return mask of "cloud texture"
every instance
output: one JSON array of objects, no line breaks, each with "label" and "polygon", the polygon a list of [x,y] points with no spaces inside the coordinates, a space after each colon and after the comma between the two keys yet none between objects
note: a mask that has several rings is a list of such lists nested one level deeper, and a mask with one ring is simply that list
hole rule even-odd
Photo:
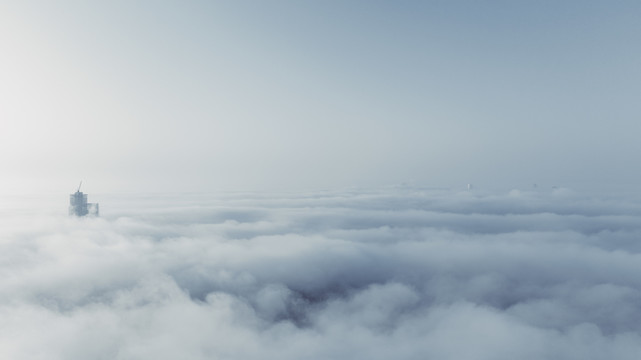
[{"label": "cloud texture", "polygon": [[594,197],[562,190],[489,194],[411,189],[389,189],[373,191],[327,192],[299,194],[232,194],[167,196],[105,196],[100,200],[104,217],[93,219],[68,218],[58,210],[30,211],[13,198],[0,209],[3,224],[0,235],[0,358],[11,359],[541,359],[636,359],[641,351],[641,206],[636,198]]}]

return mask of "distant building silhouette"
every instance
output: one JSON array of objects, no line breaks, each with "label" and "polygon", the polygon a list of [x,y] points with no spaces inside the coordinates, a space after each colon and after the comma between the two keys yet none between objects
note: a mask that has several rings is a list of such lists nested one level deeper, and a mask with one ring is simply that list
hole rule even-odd
[{"label": "distant building silhouette", "polygon": [[69,214],[71,216],[87,216],[85,215],[99,216],[99,203],[87,203],[87,195],[80,191],[81,183],[76,192],[70,195],[70,199]]}]

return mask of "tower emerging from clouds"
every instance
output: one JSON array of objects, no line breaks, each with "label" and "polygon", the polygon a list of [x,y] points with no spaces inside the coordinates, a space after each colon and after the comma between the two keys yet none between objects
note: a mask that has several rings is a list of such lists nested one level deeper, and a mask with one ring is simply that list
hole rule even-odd
[{"label": "tower emerging from clouds", "polygon": [[99,215],[99,203],[87,203],[87,195],[80,191],[81,183],[76,192],[70,195],[69,216],[84,216],[88,215],[97,216]]}]

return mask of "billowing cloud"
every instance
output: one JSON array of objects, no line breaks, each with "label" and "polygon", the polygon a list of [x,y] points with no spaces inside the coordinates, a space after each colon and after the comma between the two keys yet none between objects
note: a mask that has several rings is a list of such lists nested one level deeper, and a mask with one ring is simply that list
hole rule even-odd
[{"label": "billowing cloud", "polygon": [[150,197],[102,197],[103,218],[72,219],[55,210],[30,211],[21,205],[1,207],[4,225],[0,232],[0,357],[10,359],[426,359],[604,359],[636,359],[641,350],[641,227],[639,199],[596,197],[560,190],[498,194],[401,189],[268,195],[244,193]]}]

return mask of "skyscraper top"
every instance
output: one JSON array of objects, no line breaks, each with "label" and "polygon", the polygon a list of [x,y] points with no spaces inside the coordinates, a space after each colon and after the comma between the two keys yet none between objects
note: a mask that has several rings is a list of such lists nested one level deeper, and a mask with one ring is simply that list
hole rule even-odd
[{"label": "skyscraper top", "polygon": [[87,203],[87,195],[80,191],[82,180],[76,192],[70,195],[69,216],[84,216],[88,215],[95,216],[99,216],[99,203]]}]

